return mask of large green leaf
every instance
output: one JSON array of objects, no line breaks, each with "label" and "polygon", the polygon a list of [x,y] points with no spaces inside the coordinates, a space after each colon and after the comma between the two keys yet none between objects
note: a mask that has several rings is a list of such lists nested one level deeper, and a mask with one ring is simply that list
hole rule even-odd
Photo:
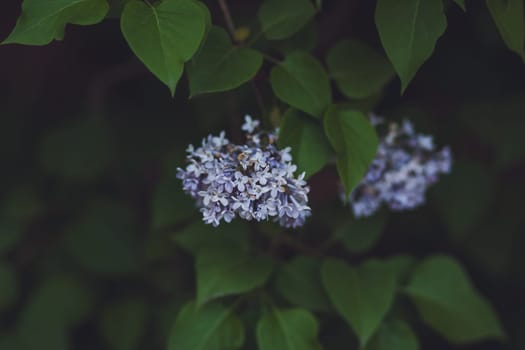
[{"label": "large green leaf", "polygon": [[122,14],[121,23],[121,28],[125,38],[133,51],[156,77],[168,86],[173,96],[178,81],[182,74],[185,62],[189,60],[196,52],[204,38],[208,16],[204,7],[194,0],[165,0],[155,6],[143,1],[134,0],[127,3]]},{"label": "large green leaf", "polygon": [[326,165],[332,156],[333,152],[327,139],[322,130],[322,126],[301,112],[290,108],[284,115],[280,128],[278,142],[280,147],[291,147],[291,152],[294,162],[297,166],[300,172],[304,171],[308,177],[316,173]]},{"label": "large green leaf", "polygon": [[262,26],[262,30],[266,38],[274,40],[287,38],[300,30],[315,14],[315,9],[311,1],[307,0],[265,0],[259,9],[258,16]]},{"label": "large green leaf", "polygon": [[231,90],[239,86],[253,78],[261,66],[263,61],[260,53],[252,49],[237,47],[233,46],[229,37],[225,30],[219,27],[212,27],[202,48],[188,64],[187,69],[190,87],[190,92],[191,96],[207,93]]},{"label": "large green leaf", "polygon": [[330,75],[336,82],[342,93],[351,98],[363,98],[368,97],[380,91],[394,76],[394,71],[392,66],[386,58],[367,45],[355,39],[348,39],[340,42],[333,47],[327,54],[326,61]]},{"label": "large green leaf", "polygon": [[475,290],[462,266],[453,258],[445,256],[434,256],[426,259],[416,268],[408,285],[405,290],[415,303],[424,322],[453,343],[467,343],[492,338],[497,338],[501,339],[505,337],[504,332],[495,313],[487,300]]},{"label": "large green leaf", "polygon": [[288,55],[284,61],[272,69],[270,78],[272,88],[277,97],[290,105],[315,117],[321,117],[331,101],[331,91],[328,77],[320,62],[310,55],[305,53],[296,52]]},{"label": "large green leaf", "polygon": [[503,40],[510,49],[520,55],[525,61],[525,25],[524,4],[523,0],[486,0],[487,5]]},{"label": "large green leaf", "polygon": [[389,321],[382,324],[377,333],[372,339],[370,343],[366,348],[366,350],[419,350],[419,342],[415,334],[408,324],[403,321],[395,320],[397,321]]},{"label": "large green leaf", "polygon": [[369,261],[357,268],[352,267],[338,260],[331,259],[324,262],[322,269],[322,279],[326,290],[333,304],[341,315],[349,324],[358,337],[362,348],[366,345],[378,328],[393,302],[396,290],[396,278],[392,269],[387,264],[377,261]]},{"label": "large green leaf", "polygon": [[442,0],[400,0],[396,1],[386,0],[378,0],[375,15],[376,25],[384,48],[397,73],[401,77],[402,91],[404,91],[421,65],[431,56],[438,38],[444,33],[447,23]]},{"label": "large green leaf", "polygon": [[317,339],[319,326],[317,321],[311,313],[303,309],[293,309],[281,310],[274,308],[263,315],[257,325],[256,333],[259,350],[320,350],[321,346]]},{"label": "large green leaf", "polygon": [[200,251],[196,259],[197,289],[197,304],[201,305],[210,300],[222,296],[246,292],[264,284],[271,274],[273,267],[272,261],[268,257],[262,256],[253,256],[235,246],[228,245],[210,246]]},{"label": "large green leaf", "polygon": [[22,13],[18,20],[14,29],[2,44],[6,44],[15,43],[29,45],[44,45],[49,43],[54,39],[60,40],[63,38],[66,24],[89,25],[97,23],[103,20],[109,9],[108,4],[106,0],[24,0],[22,4]]},{"label": "large green leaf", "polygon": [[11,305],[14,301],[17,295],[17,284],[16,275],[13,269],[7,264],[0,261],[0,312]]},{"label": "large green leaf", "polygon": [[139,348],[141,339],[145,335],[149,313],[148,306],[143,300],[137,299],[124,299],[111,304],[103,310],[100,325],[101,332],[113,350],[134,350]]},{"label": "large green leaf", "polygon": [[232,350],[240,348],[244,342],[244,328],[241,322],[233,313],[233,309],[217,303],[211,303],[199,308],[196,307],[195,303],[190,302],[183,307],[178,315],[168,341],[168,350],[180,350],[184,349],[199,350]]},{"label": "large green leaf", "polygon": [[309,309],[314,310],[326,311],[331,309],[331,305],[327,295],[322,285],[320,270],[320,260],[306,256],[298,256],[278,270],[276,281],[276,287],[279,293],[284,297],[292,304]]},{"label": "large green leaf", "polygon": [[329,108],[324,117],[324,124],[325,132],[329,139],[337,154],[337,167],[340,178],[345,188],[346,193],[350,193],[361,180],[365,174],[371,161],[375,157],[378,144],[378,139],[375,131],[365,116],[361,112],[350,110],[344,110],[334,105]]}]

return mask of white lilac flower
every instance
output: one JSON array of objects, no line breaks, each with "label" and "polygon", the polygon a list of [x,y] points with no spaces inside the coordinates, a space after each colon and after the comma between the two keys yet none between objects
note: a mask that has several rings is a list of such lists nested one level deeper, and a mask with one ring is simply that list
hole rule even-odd
[{"label": "white lilac flower", "polygon": [[310,212],[308,205],[308,196],[309,188],[304,180],[304,173],[294,176],[297,168],[293,163],[289,148],[279,150],[276,146],[277,132],[256,131],[260,123],[247,115],[242,130],[246,131],[247,142],[243,145],[231,144],[223,132],[217,137],[211,135],[202,141],[202,146],[197,148],[190,145],[187,149],[188,166],[177,169],[177,177],[181,179],[184,191],[194,198],[202,213],[204,222],[218,226],[222,220],[229,223],[237,216],[243,219],[261,221],[272,218],[285,227],[298,227],[303,225]]},{"label": "white lilac flower", "polygon": [[[342,198],[349,202],[356,217],[365,217],[373,214],[384,204],[394,211],[400,211],[412,209],[424,203],[427,188],[438,181],[440,175],[450,173],[452,160],[450,149],[446,147],[439,151],[435,151],[435,147],[432,136],[416,133],[412,124],[408,121],[404,121],[401,126],[395,123],[389,124],[387,132],[381,139],[376,156],[369,167],[367,173],[360,183],[348,197],[343,194]],[[383,119],[374,115],[371,120],[375,126],[380,126]]]}]

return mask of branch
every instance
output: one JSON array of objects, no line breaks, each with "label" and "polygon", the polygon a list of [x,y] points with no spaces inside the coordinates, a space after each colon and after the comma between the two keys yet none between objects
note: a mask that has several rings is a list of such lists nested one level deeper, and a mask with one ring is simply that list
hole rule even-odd
[{"label": "branch", "polygon": [[235,38],[235,32],[236,32],[234,23],[226,1],[227,0],[218,0],[219,4],[225,20],[227,28],[233,40],[236,41]]}]

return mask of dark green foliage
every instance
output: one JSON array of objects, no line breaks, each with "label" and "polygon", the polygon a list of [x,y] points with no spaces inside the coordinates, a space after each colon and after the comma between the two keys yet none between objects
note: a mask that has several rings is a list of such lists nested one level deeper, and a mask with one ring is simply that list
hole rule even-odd
[{"label": "dark green foliage", "polygon": [[213,27],[199,52],[187,66],[190,88],[190,92],[192,96],[207,93],[225,91],[233,89],[248,81],[253,78],[259,69],[262,63],[262,58],[261,54],[252,49],[234,47],[226,31],[219,27]]},{"label": "dark green foliage", "polygon": [[294,161],[297,165],[300,172],[304,171],[308,177],[314,174],[323,168],[329,161],[332,157],[332,152],[330,145],[319,124],[304,114],[294,109],[289,109],[283,116],[279,133],[279,147],[291,147],[291,151]]},{"label": "dark green foliage", "polygon": [[375,131],[363,113],[352,110],[346,110],[334,105],[329,108],[324,117],[324,128],[326,134],[337,154],[337,168],[341,181],[345,188],[346,193],[350,193],[363,177],[370,163],[375,156],[378,143],[378,139]]},{"label": "dark green foliage", "polygon": [[[2,2],[0,17],[0,350],[399,350],[522,349],[525,345],[524,260],[525,136],[525,10],[523,0],[386,0],[364,1],[332,0],[24,0]],[[238,130],[246,113],[260,121],[263,130],[278,130],[277,148],[289,147],[298,174],[305,172],[312,215],[300,229],[282,229],[277,223],[236,220],[215,227],[202,223],[197,203],[183,191],[176,169],[189,165],[184,156],[188,143],[198,147],[203,138],[226,129],[226,138],[239,145],[246,141]],[[417,130],[433,136],[437,148],[450,144],[454,160],[452,171],[429,191],[426,204],[408,213],[389,212],[384,208],[368,218],[356,218],[340,197],[349,195],[365,176],[389,121],[412,120]],[[385,116],[385,124],[372,126],[369,113]]]}]

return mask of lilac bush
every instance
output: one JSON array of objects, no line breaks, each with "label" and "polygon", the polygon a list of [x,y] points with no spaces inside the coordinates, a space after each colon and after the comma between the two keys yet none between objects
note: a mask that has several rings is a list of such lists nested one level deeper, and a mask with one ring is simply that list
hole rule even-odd
[{"label": "lilac bush", "polygon": [[187,160],[189,164],[184,168],[177,168],[177,177],[182,180],[184,191],[194,198],[202,213],[204,222],[217,227],[222,220],[228,223],[238,216],[243,219],[261,221],[273,218],[283,226],[289,228],[301,227],[310,213],[308,202],[309,188],[304,179],[305,173],[295,176],[297,168],[292,162],[290,148],[278,149],[276,145],[277,133],[260,131],[258,121],[246,116],[242,130],[246,132],[246,144],[238,145],[231,143],[225,136],[224,130],[218,137],[210,135],[202,141],[201,147],[189,146],[187,150]]},{"label": "lilac bush", "polygon": [[[401,125],[394,123],[389,124],[385,135],[381,138],[376,157],[372,162],[364,178],[349,196],[343,195],[343,199],[350,202],[355,217],[364,217],[371,216],[384,204],[393,211],[400,211],[413,209],[425,203],[425,195],[427,188],[437,182],[440,176],[450,172],[452,160],[450,149],[446,146],[437,152],[432,136],[416,133],[411,122],[405,120]],[[382,118],[372,115],[370,119],[372,124],[378,127],[383,124]]]}]

